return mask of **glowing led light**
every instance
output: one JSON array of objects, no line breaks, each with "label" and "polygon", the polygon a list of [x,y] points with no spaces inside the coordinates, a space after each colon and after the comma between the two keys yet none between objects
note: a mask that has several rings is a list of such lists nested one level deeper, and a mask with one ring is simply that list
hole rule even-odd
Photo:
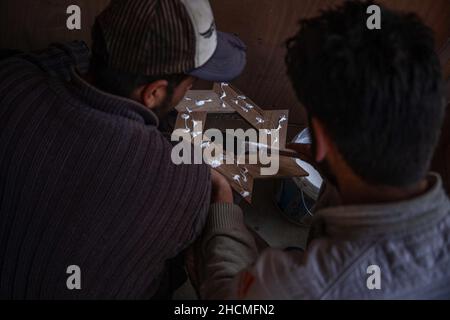
[{"label": "glowing led light", "polygon": [[242,171],[238,166],[239,172],[240,170],[240,175],[238,174],[235,175],[231,178],[235,181],[236,181],[241,188],[242,190],[240,194],[240,195],[244,197],[244,198],[250,196],[250,192],[246,191],[243,186],[242,181],[246,182],[248,181],[247,177],[248,171],[248,169],[244,167],[244,168]]},{"label": "glowing led light", "polygon": [[207,99],[209,100],[196,100],[196,103],[195,101],[196,106],[202,106],[206,104],[204,103],[208,103],[212,102],[212,99]]},{"label": "glowing led light", "polygon": [[221,166],[222,165],[221,160],[215,159],[211,161],[210,165],[212,168],[216,168]]},{"label": "glowing led light", "polygon": [[206,142],[202,142],[200,145],[201,148],[206,148],[210,146],[211,144],[211,142],[209,141],[204,141]]},{"label": "glowing led light", "polygon": [[226,83],[221,83],[221,89],[222,93],[220,97],[221,98],[219,98],[222,103],[222,107],[225,108],[226,108],[226,106],[224,100],[223,100],[227,95],[224,88],[225,87],[229,85]]},{"label": "glowing led light", "polygon": [[248,172],[249,172],[247,168],[243,168],[245,169],[242,171],[240,169],[241,175],[242,177],[244,182],[247,182],[248,181],[247,176]]},{"label": "glowing led light", "polygon": [[240,194],[241,196],[245,198],[249,196],[250,196],[250,192],[243,190]]},{"label": "glowing led light", "polygon": [[190,117],[188,114],[183,114],[182,113],[181,118],[184,119],[185,123],[185,132],[191,132],[191,129],[188,127],[187,120],[191,118]]}]

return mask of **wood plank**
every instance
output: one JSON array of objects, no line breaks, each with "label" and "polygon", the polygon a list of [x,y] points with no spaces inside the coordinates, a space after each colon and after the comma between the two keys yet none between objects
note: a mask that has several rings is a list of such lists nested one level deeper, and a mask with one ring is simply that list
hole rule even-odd
[{"label": "wood plank", "polygon": [[242,196],[247,202],[251,203],[254,184],[256,179],[275,179],[279,178],[302,177],[308,176],[308,173],[299,166],[297,164],[294,159],[289,157],[281,156],[279,158],[279,172],[275,175],[265,176],[261,174],[261,164],[256,165],[252,164],[229,165],[225,164],[215,169],[226,177],[232,188]]},{"label": "wood plank", "polygon": [[439,56],[443,70],[443,75],[446,82],[450,81],[450,38],[449,38],[439,51]]},{"label": "wood plank", "polygon": [[[0,48],[5,48],[25,50],[34,50],[46,48],[50,43],[59,42],[65,42],[75,40],[83,40],[90,44],[91,42],[91,27],[94,23],[96,16],[109,4],[110,0],[2,0],[0,3]],[[80,6],[81,12],[81,30],[68,30],[66,26],[66,21],[68,17],[66,13],[67,7],[72,4]]]},{"label": "wood plank", "polygon": [[[232,188],[244,198],[247,202],[251,203],[254,183],[254,178],[267,178],[296,177],[307,176],[306,172],[298,166],[292,158],[284,156],[279,156],[279,170],[276,175],[268,176],[263,176],[260,169],[265,166],[260,163],[254,164],[249,164],[249,156],[244,155],[239,159],[231,151],[224,151],[224,158],[214,158],[224,162],[220,165],[209,162],[217,170],[226,177]],[[194,112],[190,109],[186,112],[180,112],[177,117],[175,128],[185,130],[192,135],[202,133],[197,130],[204,129],[208,112],[204,111],[198,112]],[[283,147],[285,143],[287,127],[287,117],[286,110],[280,110],[276,111],[270,111],[265,114],[267,121],[263,125],[269,129],[273,129],[280,124],[280,135],[279,139],[283,141]],[[214,147],[215,145],[210,139],[202,136],[200,140],[192,140],[190,142],[204,145],[207,141],[209,147]],[[235,160],[235,164],[226,164],[224,160],[228,157]],[[283,121],[281,126],[278,118],[286,116],[286,121]],[[194,127],[195,122],[202,122],[202,127]]]},{"label": "wood plank", "polygon": [[234,190],[244,198],[248,203],[252,203],[252,195],[254,184],[254,179],[251,175],[246,173],[246,166],[240,165],[239,166],[235,165],[227,165],[225,164],[215,169],[224,176],[230,184],[233,190]]},{"label": "wood plank", "polygon": [[[204,125],[206,121],[207,116],[207,112],[190,112],[192,113],[187,112],[185,113],[183,112],[178,114],[175,124],[175,129],[181,129],[192,134],[202,134],[203,132]],[[195,123],[195,128],[194,126]]]},{"label": "wood plank", "polygon": [[[264,129],[268,130],[273,129],[277,129],[279,137],[278,145],[278,149],[285,149],[286,145],[287,132],[288,126],[288,122],[289,110],[264,110],[264,116],[265,122],[261,124],[260,129]],[[269,138],[268,141],[269,143]]]},{"label": "wood plank", "polygon": [[188,110],[195,111],[202,111],[212,113],[235,113],[234,109],[227,104],[226,103],[223,107],[221,102],[217,93],[212,90],[189,90],[183,100],[176,106],[176,110],[180,112],[184,112]]},{"label": "wood plank", "polygon": [[232,108],[255,128],[258,129],[263,128],[265,117],[263,110],[254,102],[244,94],[236,88],[231,85],[223,83],[219,84],[216,83],[213,89],[223,102],[227,104]]},{"label": "wood plank", "polygon": [[[242,166],[248,169],[249,173],[255,180],[260,178],[264,179],[277,178],[300,177],[304,177],[310,175],[298,165],[293,158],[285,156],[279,156],[279,170],[277,174],[273,175],[261,175],[261,168],[268,167],[270,166],[266,165],[262,165],[261,163],[255,164],[242,164]],[[248,159],[244,163],[249,163]]]},{"label": "wood plank", "polygon": [[[316,16],[324,9],[342,3],[344,0],[283,0],[279,1],[269,0],[210,0],[214,12],[218,29],[222,31],[235,33],[245,42],[248,48],[247,53],[247,65],[242,75],[231,83],[250,96],[258,105],[274,109],[281,109],[288,108],[290,112],[290,124],[306,127],[308,124],[305,110],[298,100],[287,76],[284,59],[286,52],[284,42],[298,30],[298,23],[300,19]],[[415,12],[436,32],[436,47],[440,49],[450,36],[450,0],[381,0],[380,2],[391,8],[407,12]]]}]

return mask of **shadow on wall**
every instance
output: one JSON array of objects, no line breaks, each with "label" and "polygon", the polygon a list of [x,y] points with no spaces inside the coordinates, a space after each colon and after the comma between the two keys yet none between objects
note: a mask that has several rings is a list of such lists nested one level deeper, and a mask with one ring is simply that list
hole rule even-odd
[{"label": "shadow on wall", "polygon": [[[248,64],[244,73],[234,84],[254,100],[259,105],[266,108],[290,109],[290,124],[306,125],[305,115],[294,94],[286,75],[284,60],[286,50],[283,45],[284,41],[296,32],[299,18],[308,18],[318,15],[322,9],[344,2],[341,0],[210,0],[215,13],[218,29],[238,34],[248,45]],[[450,0],[378,0],[391,9],[416,12],[436,33],[436,48],[441,48],[446,40],[450,38]]]},{"label": "shadow on wall", "polygon": [[[233,83],[253,99],[257,104],[270,109],[290,109],[290,130],[289,136],[293,136],[306,126],[306,116],[304,110],[298,102],[286,76],[284,61],[285,50],[282,43],[296,31],[298,19],[317,15],[324,8],[338,4],[343,0],[215,0],[210,0],[219,30],[238,34],[248,44],[248,63],[244,74]],[[72,40],[84,40],[90,45],[90,30],[98,14],[109,4],[110,0],[0,0],[0,48],[27,50],[43,49],[53,42],[62,42]],[[379,0],[384,4],[397,10],[414,11],[436,32],[436,45],[438,49],[442,48],[441,56],[447,78],[450,74],[450,52],[449,46],[450,32],[450,0]],[[82,11],[81,17],[82,23],[81,30],[70,31],[66,28],[67,8],[71,5],[78,5]],[[440,163],[441,171],[447,172],[447,181],[450,190],[450,170],[445,163],[450,163],[450,148],[444,140],[439,149],[435,163]],[[448,85],[450,97],[450,83]]]},{"label": "shadow on wall", "polygon": [[[53,42],[63,42],[73,40],[84,40],[90,44],[90,29],[94,22],[97,15],[109,4],[110,0],[2,0],[0,2],[0,48],[4,48],[24,50],[36,50],[44,48]],[[71,5],[78,5],[81,9],[81,30],[69,31],[66,26],[67,15],[66,10]]]}]

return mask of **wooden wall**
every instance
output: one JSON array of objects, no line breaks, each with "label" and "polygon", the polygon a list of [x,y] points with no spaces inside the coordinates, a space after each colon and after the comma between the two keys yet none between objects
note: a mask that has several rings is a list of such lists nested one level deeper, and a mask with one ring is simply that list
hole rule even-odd
[{"label": "wooden wall", "polygon": [[[344,0],[210,0],[215,14],[217,25],[220,30],[238,34],[248,44],[248,64],[242,76],[234,82],[242,91],[262,107],[273,109],[290,109],[290,138],[307,124],[304,110],[297,101],[285,74],[284,58],[285,52],[283,42],[296,32],[298,19],[317,15],[323,8],[340,3]],[[51,42],[75,39],[83,39],[90,43],[90,28],[97,14],[108,4],[110,0],[0,0],[0,48],[35,49],[43,48]],[[441,51],[447,79],[450,74],[450,51],[441,50],[450,39],[450,0],[380,0],[381,3],[398,10],[417,12],[436,33],[436,48]],[[448,141],[450,120],[447,125],[435,161],[435,168],[447,175],[447,181],[450,181],[450,145]],[[82,31],[68,31],[65,26],[66,22],[65,10],[69,4],[78,4],[82,9]]]},{"label": "wooden wall", "polygon": [[447,107],[446,117],[444,123],[439,144],[434,157],[432,165],[432,170],[438,172],[442,175],[444,184],[448,194],[450,195],[450,38],[440,52],[441,62],[444,67],[444,76],[447,81],[446,91],[447,101],[448,102]]},{"label": "wooden wall", "polygon": [[[25,50],[45,48],[50,42],[66,41],[80,39],[90,42],[90,29],[95,19],[96,15],[106,7],[110,0],[0,0],[0,48],[5,47]],[[79,5],[82,11],[82,30],[69,31],[66,27],[66,8],[72,4]]]}]

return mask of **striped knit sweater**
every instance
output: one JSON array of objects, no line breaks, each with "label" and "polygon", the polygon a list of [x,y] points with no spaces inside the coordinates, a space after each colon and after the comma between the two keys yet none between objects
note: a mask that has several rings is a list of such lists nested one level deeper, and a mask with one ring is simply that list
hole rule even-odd
[{"label": "striped knit sweater", "polygon": [[[83,43],[76,42],[64,45],[55,45],[40,53],[23,54],[0,61],[0,299],[113,299],[120,298],[139,299],[152,297],[158,288],[165,261],[181,252],[198,234],[206,218],[210,196],[210,180],[208,167],[202,166],[175,165],[170,161],[171,145],[157,129],[158,119],[150,110],[130,100],[106,94],[87,84],[73,72],[73,66],[82,72],[88,67],[89,51]],[[66,272],[69,265],[78,265],[81,270],[81,290],[68,290],[66,283],[69,276]]]}]

